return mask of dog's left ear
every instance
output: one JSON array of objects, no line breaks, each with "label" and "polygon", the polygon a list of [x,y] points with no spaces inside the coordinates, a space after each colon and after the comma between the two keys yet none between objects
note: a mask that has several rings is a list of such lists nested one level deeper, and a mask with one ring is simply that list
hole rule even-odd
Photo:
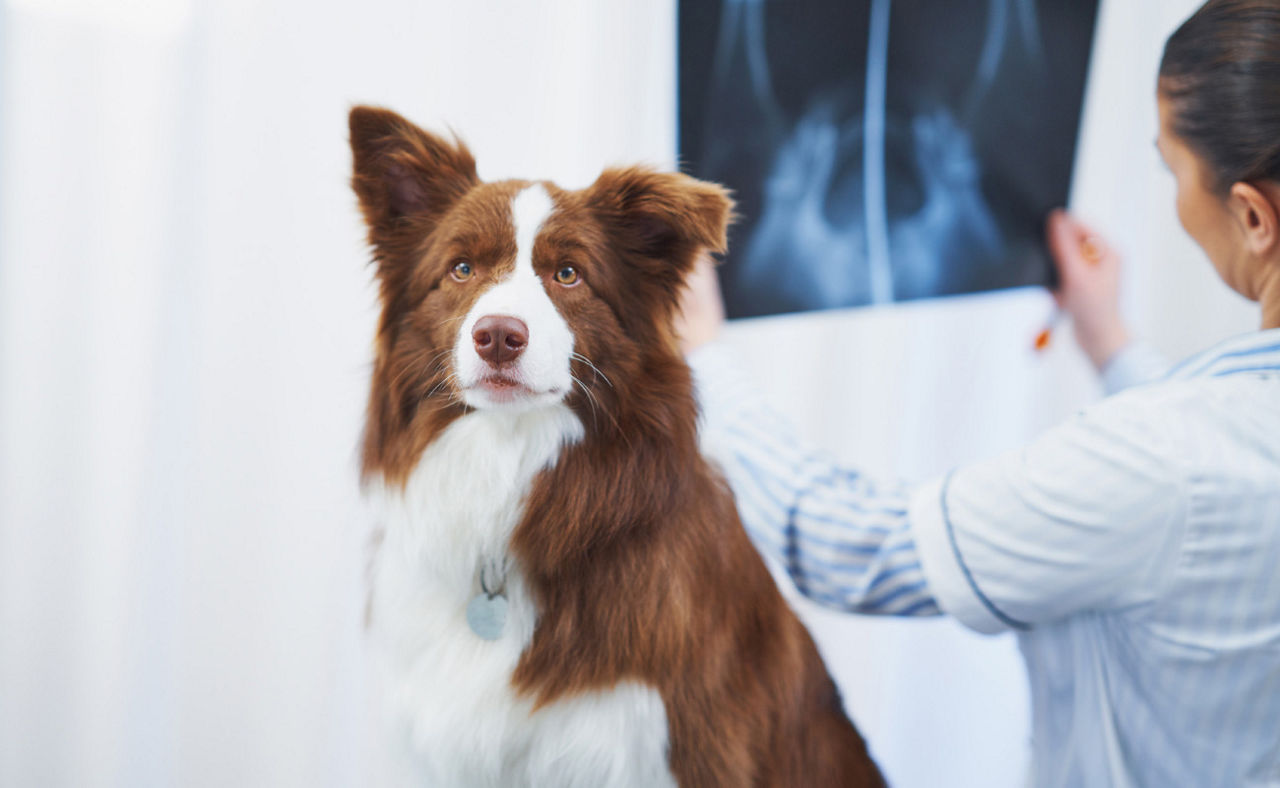
[{"label": "dog's left ear", "polygon": [[597,217],[629,262],[670,288],[674,294],[703,250],[723,253],[727,245],[727,229],[732,217],[733,201],[724,187],[677,173],[663,173],[640,167],[605,170],[588,190]]}]

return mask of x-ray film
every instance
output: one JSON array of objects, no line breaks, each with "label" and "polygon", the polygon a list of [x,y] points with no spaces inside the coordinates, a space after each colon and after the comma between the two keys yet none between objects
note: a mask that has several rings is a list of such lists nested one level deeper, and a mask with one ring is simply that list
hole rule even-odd
[{"label": "x-ray film", "polygon": [[1043,244],[1046,213],[1067,201],[1097,6],[1096,0],[868,0],[843,3],[809,0],[681,0],[679,14],[679,76],[680,156],[686,171],[733,188],[740,218],[731,233],[730,253],[720,271],[729,316],[740,317],[874,304],[1022,286],[1052,284],[1052,267]]}]

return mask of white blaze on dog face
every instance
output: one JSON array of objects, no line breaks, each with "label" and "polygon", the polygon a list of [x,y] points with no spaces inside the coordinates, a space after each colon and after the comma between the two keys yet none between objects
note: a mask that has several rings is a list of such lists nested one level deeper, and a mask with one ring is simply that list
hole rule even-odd
[{"label": "white blaze on dog face", "polygon": [[[476,408],[502,407],[523,409],[560,402],[572,385],[570,366],[574,345],[573,333],[549,297],[542,279],[534,270],[532,257],[535,240],[546,218],[552,214],[555,205],[543,186],[535,185],[521,190],[512,201],[512,214],[516,244],[516,261],[511,273],[478,298],[466,316],[459,331],[454,351],[457,382],[467,404]],[[475,335],[478,323],[490,316],[500,318],[513,318],[527,329],[524,347],[514,359],[497,364],[483,358],[477,348]]]}]

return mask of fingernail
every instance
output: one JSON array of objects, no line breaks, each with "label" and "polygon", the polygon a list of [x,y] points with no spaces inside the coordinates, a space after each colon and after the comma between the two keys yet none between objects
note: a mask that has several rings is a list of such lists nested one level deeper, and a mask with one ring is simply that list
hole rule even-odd
[{"label": "fingernail", "polygon": [[1100,262],[1103,256],[1103,249],[1101,244],[1095,237],[1087,237],[1082,240],[1080,250],[1082,255],[1086,261],[1092,264],[1096,264]]}]

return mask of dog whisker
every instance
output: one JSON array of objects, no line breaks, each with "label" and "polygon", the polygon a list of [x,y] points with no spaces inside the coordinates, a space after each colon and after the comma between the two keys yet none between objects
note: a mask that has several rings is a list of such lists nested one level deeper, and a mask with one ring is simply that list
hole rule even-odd
[{"label": "dog whisker", "polygon": [[[581,388],[587,397],[592,409],[593,417],[593,426],[598,428],[597,415],[598,411],[597,409],[598,401],[587,385],[575,376],[571,375],[571,379]],[[614,415],[607,409],[600,406],[599,410],[603,410],[605,414],[613,425],[617,433],[631,450],[635,449],[626,431],[622,430],[621,426]]]},{"label": "dog whisker", "polygon": [[[429,398],[442,388],[452,383],[456,383],[458,379],[457,372],[451,372],[433,386],[425,398]],[[461,403],[461,400],[457,398],[456,391],[451,389],[448,393],[449,394],[447,402],[451,402],[456,399]]]},{"label": "dog whisker", "polygon": [[582,389],[587,398],[588,402],[591,407],[592,413],[593,427],[598,427],[598,418],[597,403],[595,397],[586,385],[575,376],[571,375],[571,380]]},{"label": "dog whisker", "polygon": [[602,379],[612,388],[613,384],[605,374],[589,359],[584,355],[576,352],[572,352],[571,357],[581,361],[592,369],[595,375]]},{"label": "dog whisker", "polygon": [[420,365],[416,358],[412,358],[404,364],[404,368],[397,374],[390,383],[389,388],[392,390],[398,390],[401,383],[409,374],[419,369],[423,366],[429,366],[429,364],[425,365]]},{"label": "dog whisker", "polygon": [[442,321],[437,324],[437,328],[446,326],[451,323],[458,322],[465,320],[466,315],[462,315],[446,319]]}]

